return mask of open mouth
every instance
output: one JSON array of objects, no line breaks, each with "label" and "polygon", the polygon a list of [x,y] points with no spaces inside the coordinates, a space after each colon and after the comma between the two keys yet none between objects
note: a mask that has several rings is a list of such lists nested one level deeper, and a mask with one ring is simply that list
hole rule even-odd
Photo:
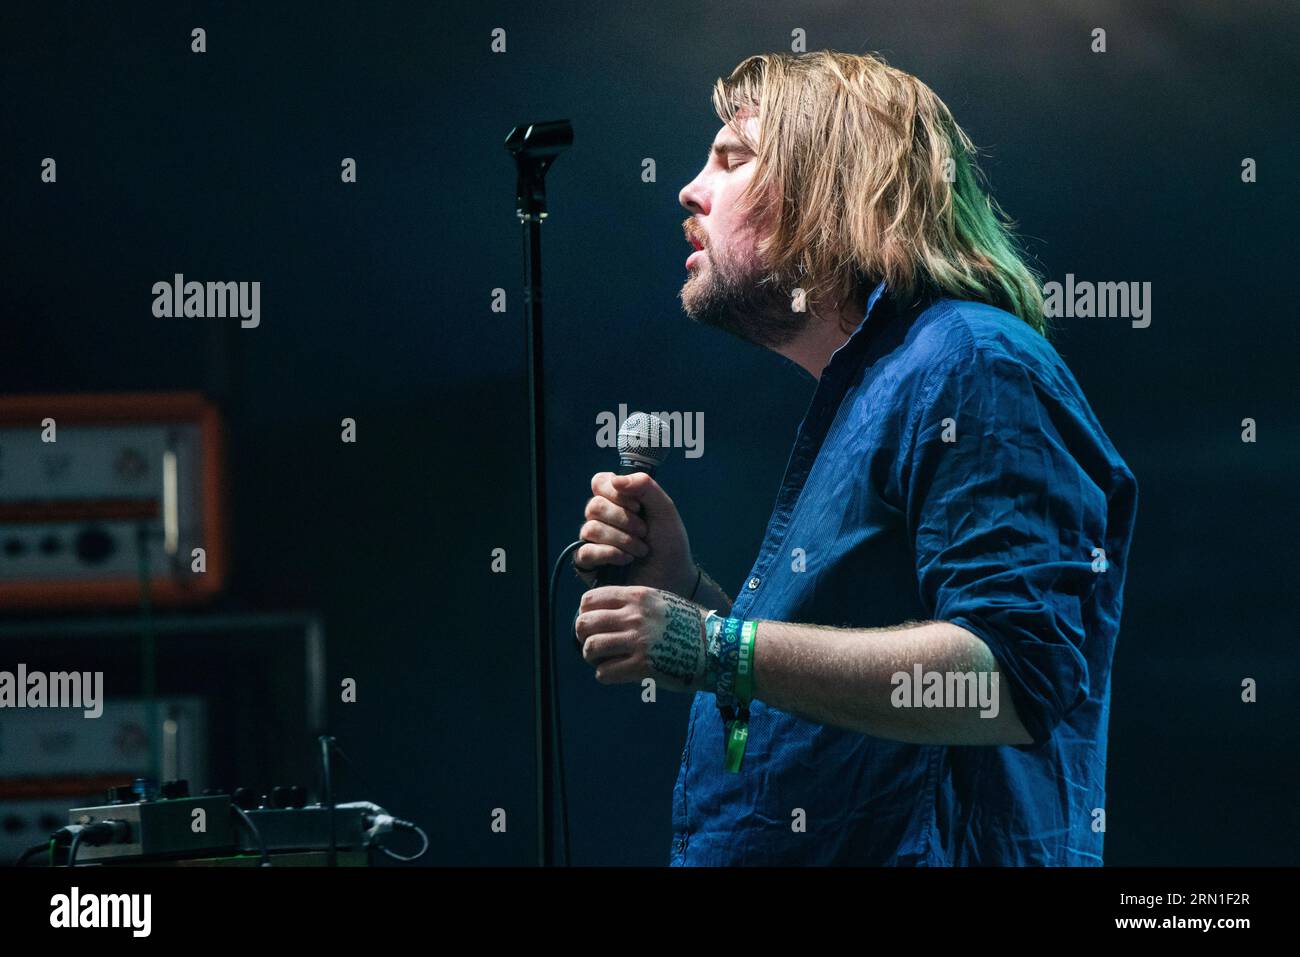
[{"label": "open mouth", "polygon": [[[685,231],[686,238],[689,243],[693,247],[693,251],[686,261],[686,268],[689,270],[696,261],[703,255],[704,245],[702,241],[694,229],[688,228]],[[688,221],[688,225],[694,225]]]}]

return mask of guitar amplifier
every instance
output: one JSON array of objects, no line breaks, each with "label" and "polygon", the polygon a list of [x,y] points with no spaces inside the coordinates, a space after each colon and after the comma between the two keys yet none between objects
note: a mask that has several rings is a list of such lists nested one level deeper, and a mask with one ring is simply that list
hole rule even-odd
[{"label": "guitar amplifier", "polygon": [[106,699],[101,717],[87,721],[80,710],[0,708],[0,867],[10,864],[22,850],[47,838],[52,831],[68,823],[67,808],[100,801],[110,789],[156,773],[151,768],[151,734],[158,736],[161,764],[158,772],[164,779],[187,779],[200,789],[208,781],[208,706],[202,698],[188,695],[159,698],[154,706],[142,699]]},{"label": "guitar amplifier", "polygon": [[140,601],[142,580],[148,580],[151,601],[160,605],[182,605],[207,600],[222,589],[226,567],[222,425],[215,407],[197,393],[37,395],[0,398],[0,607],[126,606]]}]

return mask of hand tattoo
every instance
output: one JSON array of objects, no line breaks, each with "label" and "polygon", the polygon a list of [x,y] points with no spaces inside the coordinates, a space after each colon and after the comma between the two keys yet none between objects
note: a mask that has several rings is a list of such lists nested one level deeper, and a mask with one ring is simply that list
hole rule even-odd
[{"label": "hand tattoo", "polygon": [[700,608],[672,593],[660,592],[666,606],[663,633],[651,643],[647,656],[650,663],[657,671],[688,686],[692,685],[704,670],[705,658],[704,635]]}]

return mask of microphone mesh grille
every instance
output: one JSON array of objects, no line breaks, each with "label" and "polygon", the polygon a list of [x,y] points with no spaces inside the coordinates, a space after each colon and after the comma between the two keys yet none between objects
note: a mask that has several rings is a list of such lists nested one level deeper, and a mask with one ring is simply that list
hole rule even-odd
[{"label": "microphone mesh grille", "polygon": [[667,453],[670,440],[668,426],[660,417],[642,412],[635,412],[628,416],[618,434],[619,454],[634,454],[661,464]]}]

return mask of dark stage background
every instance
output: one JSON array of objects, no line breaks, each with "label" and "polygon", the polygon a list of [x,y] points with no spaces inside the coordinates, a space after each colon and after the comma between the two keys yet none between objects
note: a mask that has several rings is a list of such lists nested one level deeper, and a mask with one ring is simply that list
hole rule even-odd
[{"label": "dark stage background", "polygon": [[[520,122],[570,117],[577,141],[549,175],[552,216],[545,229],[552,555],[576,535],[590,475],[613,461],[595,442],[597,412],[639,408],[704,412],[704,456],[671,461],[660,478],[679,504],[701,562],[734,594],[756,551],[812,382],[784,360],[689,322],[677,303],[686,251],[676,193],[698,171],[718,124],[709,104],[710,83],[752,52],[790,49],[792,29],[805,29],[808,49],[876,51],[934,87],[982,149],[995,195],[1018,221],[1045,278],[1152,282],[1152,325],[1134,330],[1126,319],[1061,319],[1055,341],[1140,484],[1140,506],[1114,674],[1108,780],[1108,865],[1297,863],[1296,478],[1300,447],[1296,400],[1295,213],[1297,12],[1291,3],[944,3],[376,4],[322,2],[291,7],[264,3],[7,5],[0,17],[0,177],[3,181],[0,392],[17,393],[199,389],[218,401],[229,424],[234,577],[217,609],[318,612],[328,633],[329,726],[370,782],[340,796],[374,800],[429,830],[432,864],[528,864],[535,858],[522,270],[506,132]],[[559,668],[576,864],[664,864],[688,699],[666,693],[642,705],[637,686],[601,687],[564,647]],[[151,285],[179,271],[191,279],[262,281],[262,326],[243,331],[236,320],[153,318]],[[39,182],[44,156],[58,159],[58,184]],[[358,183],[340,183],[341,158],[357,158]],[[1259,703],[1240,702],[1242,678],[1259,680]],[[342,417],[358,420],[358,443],[339,442]],[[356,704],[338,701],[342,678],[358,680]],[[193,27],[206,28],[208,53],[189,52]],[[1258,160],[1258,183],[1241,182],[1242,158]],[[1092,28],[1107,29],[1108,52],[1090,52]],[[567,621],[578,593],[567,578],[560,616]],[[507,809],[507,833],[489,830],[492,808]],[[507,574],[489,571],[495,547],[507,548]],[[1258,421],[1258,443],[1241,442],[1242,418]],[[489,51],[493,28],[507,30],[507,53]],[[491,311],[493,289],[506,289],[508,313]],[[657,183],[641,182],[645,157],[657,161]]]}]

